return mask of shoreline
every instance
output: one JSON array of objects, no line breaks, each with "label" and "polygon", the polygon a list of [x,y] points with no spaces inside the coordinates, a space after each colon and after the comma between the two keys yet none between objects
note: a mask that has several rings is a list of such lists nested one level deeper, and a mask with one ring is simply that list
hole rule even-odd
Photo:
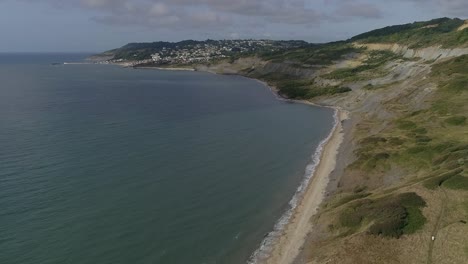
[{"label": "shoreline", "polygon": [[285,227],[283,232],[274,245],[270,254],[268,257],[260,261],[262,263],[279,263],[284,264],[293,263],[304,245],[309,233],[313,231],[313,226],[311,219],[317,212],[325,197],[330,175],[335,168],[337,155],[344,137],[344,132],[342,122],[349,118],[349,112],[334,107],[335,111],[335,125],[330,134],[325,140],[319,155],[314,171],[308,177],[311,179],[305,187],[305,191],[293,211],[292,217]]},{"label": "shoreline", "polygon": [[[305,174],[303,179],[298,187],[296,192],[289,202],[290,208],[277,220],[273,230],[269,232],[260,245],[251,255],[247,261],[248,264],[290,264],[294,262],[296,258],[300,253],[305,243],[309,233],[313,231],[313,225],[310,220],[317,212],[320,206],[326,197],[326,193],[329,182],[330,175],[335,168],[339,149],[344,138],[344,130],[342,122],[349,119],[349,112],[338,107],[317,104],[306,100],[297,100],[285,98],[279,94],[277,89],[264,81],[257,79],[235,74],[239,76],[253,80],[262,84],[274,94],[277,100],[305,104],[313,106],[329,108],[334,110],[334,125],[327,137],[320,142],[312,156],[313,160],[306,168]],[[133,67],[136,69],[149,69],[179,71],[201,71],[194,68],[181,68]],[[205,70],[204,72],[223,75],[225,74]]]},{"label": "shoreline", "polygon": [[349,119],[349,112],[338,107],[320,105],[304,100],[296,100],[285,98],[278,94],[277,90],[263,81],[257,79],[249,78],[265,85],[279,100],[296,103],[300,103],[314,106],[334,109],[334,125],[328,136],[319,143],[313,156],[314,161],[307,166],[305,176],[303,181],[290,201],[291,208],[285,212],[275,225],[274,230],[269,233],[260,246],[251,256],[247,263],[252,264],[288,264],[293,263],[300,253],[305,243],[309,233],[313,231],[313,225],[310,220],[317,212],[320,206],[326,197],[326,193],[330,175],[335,168],[338,152],[344,137],[344,131],[342,122]]},{"label": "shoreline", "polygon": [[152,69],[156,70],[171,71],[195,71],[197,70],[193,68],[189,68],[167,67],[149,67],[141,66],[143,67],[137,66],[132,68],[137,69]]}]

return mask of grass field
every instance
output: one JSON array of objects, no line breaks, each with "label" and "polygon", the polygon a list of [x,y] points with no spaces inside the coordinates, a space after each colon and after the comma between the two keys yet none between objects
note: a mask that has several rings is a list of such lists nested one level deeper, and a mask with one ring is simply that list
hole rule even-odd
[{"label": "grass field", "polygon": [[[468,65],[468,55],[433,63],[431,71],[413,81],[413,87],[408,92],[382,102],[380,107],[393,113],[384,123],[377,115],[365,115],[352,132],[356,139],[353,162],[347,166],[338,186],[338,193],[323,206],[320,218],[315,221],[326,227],[329,233],[327,241],[315,245],[318,249],[309,249],[317,256],[326,256],[337,263],[363,263],[363,256],[369,261],[364,263],[407,263],[404,259],[413,258],[423,259],[423,263],[445,263],[444,258],[449,259],[451,263],[468,263],[468,256],[466,250],[468,239],[461,235],[468,227],[468,123],[468,87],[466,82]],[[404,82],[388,84],[384,89],[364,87],[366,95],[387,95],[402,87]],[[434,87],[429,96],[424,98],[424,106],[413,110],[412,105],[406,103],[426,87]],[[331,72],[335,79],[338,72],[345,81],[354,81],[347,74],[348,69]],[[390,261],[393,255],[386,253],[395,248],[400,254]],[[346,253],[335,251],[332,247],[346,248]],[[437,236],[435,242],[431,242],[431,235]],[[353,186],[360,186],[358,191],[352,191]],[[355,68],[353,73],[361,74]],[[320,252],[334,252],[329,255]],[[412,250],[404,250],[410,246]],[[369,245],[366,241],[373,241]]]}]

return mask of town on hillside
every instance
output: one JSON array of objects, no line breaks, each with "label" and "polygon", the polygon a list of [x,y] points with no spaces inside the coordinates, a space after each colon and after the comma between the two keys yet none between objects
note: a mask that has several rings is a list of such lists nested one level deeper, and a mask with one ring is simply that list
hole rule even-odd
[{"label": "town on hillside", "polygon": [[144,64],[154,64],[158,65],[169,64],[181,64],[204,63],[219,59],[227,58],[238,55],[265,52],[274,52],[309,45],[303,41],[285,41],[263,40],[219,40],[193,41],[189,40],[175,43],[167,42],[141,43],[132,43],[114,51],[113,58],[103,63],[129,63],[133,65]]}]

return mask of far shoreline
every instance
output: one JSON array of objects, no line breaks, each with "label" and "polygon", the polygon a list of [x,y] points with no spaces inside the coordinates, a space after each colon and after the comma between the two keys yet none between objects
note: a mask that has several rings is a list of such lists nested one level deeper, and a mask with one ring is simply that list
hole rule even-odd
[{"label": "far shoreline", "polygon": [[154,70],[171,71],[198,71],[194,68],[176,67],[159,67],[141,66],[135,66],[132,68],[137,69],[150,69]]}]

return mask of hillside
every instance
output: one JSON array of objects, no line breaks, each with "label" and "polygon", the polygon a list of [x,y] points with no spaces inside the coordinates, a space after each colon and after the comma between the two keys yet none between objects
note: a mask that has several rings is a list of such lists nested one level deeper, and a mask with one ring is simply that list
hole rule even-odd
[{"label": "hillside", "polygon": [[[285,97],[340,107],[350,112],[350,120],[344,121],[345,139],[340,151],[336,167],[330,179],[326,201],[313,220],[312,232],[296,262],[303,263],[468,263],[468,128],[468,48],[468,39],[462,38],[448,45],[446,35],[466,36],[468,31],[461,20],[440,19],[431,21],[393,27],[360,35],[348,41],[266,54],[208,65],[197,65],[198,69],[226,73],[237,73],[266,81]],[[430,31],[432,35],[423,43],[418,43],[425,35],[411,34],[418,30]],[[437,31],[434,22],[450,29]]]},{"label": "hillside", "polygon": [[[241,55],[245,56],[257,53],[269,52],[301,47],[310,45],[303,41],[284,41],[262,40],[208,40],[204,41],[187,40],[178,42],[163,42],[163,41],[148,43],[130,43],[119,48],[107,51],[103,53],[92,56],[95,61],[106,60],[110,60],[111,62],[122,61],[141,61],[150,60],[156,56],[151,56],[157,54],[160,59],[154,62],[161,64],[172,63],[185,63],[207,61],[230,57],[235,57]],[[189,57],[194,60],[188,60]]]},{"label": "hillside", "polygon": [[296,263],[468,263],[468,39],[468,31],[465,20],[442,18],[429,21],[383,28],[359,35],[343,42],[293,47],[267,52],[259,52],[201,63],[187,65],[198,70],[227,74],[239,74],[265,81],[284,97],[337,107],[349,111],[350,119],[343,122],[345,140],[341,146],[335,168],[329,180],[326,200],[312,221],[311,232]]},{"label": "hillside", "polygon": [[465,46],[468,41],[468,31],[464,30],[457,30],[465,24],[465,21],[460,19],[441,18],[423,22],[416,22],[409,24],[391,26],[361,34],[350,39],[351,42],[370,43],[396,43],[409,46],[409,48],[421,48],[435,45],[447,48]]}]

